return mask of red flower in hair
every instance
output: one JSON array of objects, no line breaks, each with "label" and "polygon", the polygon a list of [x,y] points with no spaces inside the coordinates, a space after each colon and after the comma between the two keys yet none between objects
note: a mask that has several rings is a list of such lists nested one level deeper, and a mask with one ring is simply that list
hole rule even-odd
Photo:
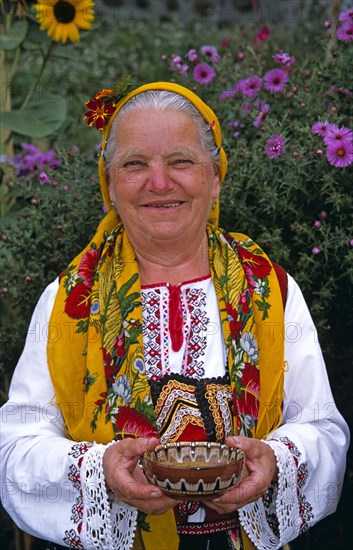
[{"label": "red flower in hair", "polygon": [[89,287],[84,283],[79,283],[71,290],[65,301],[65,313],[70,317],[74,319],[82,319],[88,317],[90,311],[91,299],[91,292]]},{"label": "red flower in hair", "polygon": [[90,100],[85,103],[85,107],[89,109],[84,116],[87,120],[88,125],[91,126],[95,125],[97,129],[103,131],[106,123],[115,110],[115,104],[113,103],[104,102],[104,95],[99,98],[95,97],[95,98]]},{"label": "red flower in hair", "polygon": [[121,440],[128,437],[136,438],[141,437],[159,437],[155,429],[149,420],[143,415],[132,408],[124,406],[119,408],[119,410],[115,420],[116,426],[120,432],[119,436]]}]

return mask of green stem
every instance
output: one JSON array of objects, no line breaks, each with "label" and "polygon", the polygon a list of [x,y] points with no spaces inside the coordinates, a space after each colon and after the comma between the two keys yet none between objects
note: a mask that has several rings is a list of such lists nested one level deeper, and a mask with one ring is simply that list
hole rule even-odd
[{"label": "green stem", "polygon": [[33,94],[37,86],[40,81],[47,63],[49,59],[52,52],[52,50],[55,44],[52,40],[45,55],[43,61],[41,68],[37,77],[33,82],[25,97],[23,102],[20,108],[20,110],[24,110],[30,101]]},{"label": "green stem", "polygon": [[15,53],[13,61],[10,70],[9,68],[8,76],[9,80],[8,84],[10,87],[13,78],[14,76],[17,72],[18,62],[19,62],[21,50],[19,46],[18,46],[15,51]]}]

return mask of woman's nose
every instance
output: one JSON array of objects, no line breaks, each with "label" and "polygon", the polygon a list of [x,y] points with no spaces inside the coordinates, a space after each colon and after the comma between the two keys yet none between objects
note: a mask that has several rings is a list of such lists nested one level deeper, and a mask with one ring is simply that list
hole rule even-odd
[{"label": "woman's nose", "polygon": [[153,161],[150,165],[147,184],[147,189],[153,192],[162,193],[166,192],[174,187],[174,183],[169,173],[168,166],[162,161]]}]

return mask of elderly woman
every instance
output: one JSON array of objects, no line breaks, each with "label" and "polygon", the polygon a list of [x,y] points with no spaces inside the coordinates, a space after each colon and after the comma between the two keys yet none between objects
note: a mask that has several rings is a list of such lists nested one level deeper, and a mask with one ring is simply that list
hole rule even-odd
[{"label": "elderly woman", "polygon": [[[3,504],[21,529],[52,544],[36,542],[34,548],[135,549],[279,549],[336,508],[344,473],[348,434],[346,425],[335,406],[310,314],[294,280],[269,260],[263,250],[245,235],[225,232],[218,227],[218,196],[228,163],[221,145],[221,131],[215,114],[197,95],[179,85],[164,82],[145,85],[121,97],[117,90],[104,90],[88,103],[87,121],[104,131],[99,169],[103,198],[109,210],[89,245],[45,291],[34,313],[24,351],[14,374],[8,403],[2,408],[2,438]],[[138,463],[141,455],[163,441],[215,440],[243,450],[247,459],[239,486],[208,502],[180,502],[166,496],[146,479]]]}]

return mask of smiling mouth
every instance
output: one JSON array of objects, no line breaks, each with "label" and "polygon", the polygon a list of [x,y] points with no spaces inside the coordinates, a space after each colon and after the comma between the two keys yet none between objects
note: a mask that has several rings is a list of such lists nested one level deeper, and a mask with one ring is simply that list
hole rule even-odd
[{"label": "smiling mouth", "polygon": [[145,205],[149,208],[171,208],[176,207],[181,205],[183,203],[178,201],[179,202],[174,202],[162,204],[153,204]]}]

